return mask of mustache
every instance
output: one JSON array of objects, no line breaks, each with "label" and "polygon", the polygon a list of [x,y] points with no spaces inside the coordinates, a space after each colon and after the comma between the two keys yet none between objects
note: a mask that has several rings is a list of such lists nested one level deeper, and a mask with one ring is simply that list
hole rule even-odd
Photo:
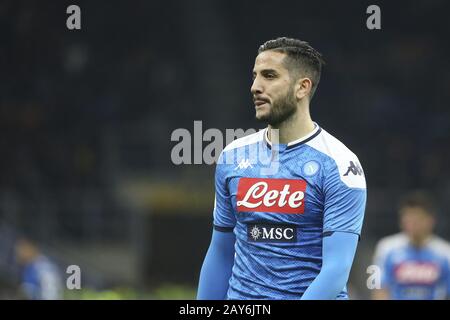
[{"label": "mustache", "polygon": [[259,101],[263,101],[269,103],[270,101],[269,99],[262,97],[258,96],[254,96],[253,99],[254,102]]}]

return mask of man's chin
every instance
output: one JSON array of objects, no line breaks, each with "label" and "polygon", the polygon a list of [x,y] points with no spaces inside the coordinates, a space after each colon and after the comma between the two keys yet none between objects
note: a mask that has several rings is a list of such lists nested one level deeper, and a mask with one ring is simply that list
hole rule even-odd
[{"label": "man's chin", "polygon": [[266,121],[270,118],[271,114],[271,110],[268,104],[263,104],[263,105],[255,107],[255,116],[257,120],[262,121]]},{"label": "man's chin", "polygon": [[269,125],[273,127],[278,127],[282,122],[286,120],[287,119],[278,119],[274,117],[273,116],[272,114],[268,113],[262,113],[258,114],[258,112],[257,112],[255,117],[257,121],[259,121],[265,124]]},{"label": "man's chin", "polygon": [[266,113],[260,112],[257,111],[255,116],[256,120],[257,120],[261,122],[268,123],[269,119],[270,119],[270,115]]}]

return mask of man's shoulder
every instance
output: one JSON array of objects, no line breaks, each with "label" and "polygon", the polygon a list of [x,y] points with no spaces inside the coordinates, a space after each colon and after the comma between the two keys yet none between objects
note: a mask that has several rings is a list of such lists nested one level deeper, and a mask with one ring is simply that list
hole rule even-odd
[{"label": "man's shoulder", "polygon": [[366,188],[366,186],[363,169],[357,155],[338,139],[322,128],[320,134],[306,143],[308,146],[326,155],[330,164],[333,169],[338,169],[342,181],[350,187],[359,188]]},{"label": "man's shoulder", "polygon": [[322,128],[321,127],[321,132],[316,138],[309,141],[306,144],[315,149],[327,155],[336,161],[343,159],[358,159],[355,153],[342,142],[331,134]]},{"label": "man's shoulder", "polygon": [[378,242],[376,247],[383,251],[386,250],[398,249],[408,244],[408,237],[403,233],[401,232],[399,233],[383,237]]},{"label": "man's shoulder", "polygon": [[387,256],[393,252],[401,249],[408,245],[408,237],[404,233],[400,232],[400,233],[395,234],[384,237],[379,240],[376,245],[374,256],[375,263],[378,263],[379,260],[384,260]]},{"label": "man's shoulder", "polygon": [[437,255],[445,257],[450,263],[450,243],[444,239],[440,237],[436,236],[433,236],[430,241],[429,244],[430,249],[432,249]]},{"label": "man's shoulder", "polygon": [[37,258],[34,263],[36,268],[40,270],[49,271],[58,271],[58,267],[56,263],[52,260],[45,256],[41,256]]},{"label": "man's shoulder", "polygon": [[227,145],[222,152],[222,153],[243,147],[245,147],[259,142],[263,140],[264,134],[266,130],[262,129],[255,133],[251,134],[245,136],[232,141],[232,142]]},{"label": "man's shoulder", "polygon": [[250,157],[252,156],[254,157],[258,155],[260,143],[264,138],[265,129],[259,131],[234,140],[227,145],[221,152],[218,158],[217,163],[219,170],[224,171],[228,170],[242,161],[246,167],[251,165],[256,160]]}]

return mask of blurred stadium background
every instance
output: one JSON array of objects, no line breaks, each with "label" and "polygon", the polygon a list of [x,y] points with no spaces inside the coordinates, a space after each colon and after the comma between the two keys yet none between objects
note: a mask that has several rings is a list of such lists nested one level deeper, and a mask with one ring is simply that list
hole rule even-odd
[{"label": "blurred stadium background", "polygon": [[[82,272],[82,291],[66,291],[65,298],[143,298],[147,299],[194,298],[200,268],[211,234],[214,165],[174,165],[171,161],[171,132],[180,127],[193,132],[193,120],[203,120],[203,130],[210,128],[263,128],[255,119],[249,90],[256,49],[266,40],[280,36],[291,36],[306,40],[324,54],[327,64],[311,110],[313,119],[344,142],[358,155],[364,167],[368,184],[368,203],[362,237],[350,281],[351,296],[360,299],[369,299],[366,269],[370,264],[375,243],[381,237],[398,231],[396,207],[398,198],[411,189],[424,188],[434,194],[439,209],[437,234],[450,241],[449,209],[450,205],[450,48],[448,40],[448,0],[359,2],[351,4],[334,1],[231,1],[227,0],[163,1],[0,1],[0,93],[0,299],[11,299],[18,296],[19,269],[13,258],[13,244],[17,234],[28,234],[44,253],[59,265],[63,273],[69,264],[80,265]],[[81,6],[82,30],[70,32],[66,27],[66,9],[71,3]],[[366,7],[378,3],[382,13],[382,30],[370,31],[366,28]]]}]

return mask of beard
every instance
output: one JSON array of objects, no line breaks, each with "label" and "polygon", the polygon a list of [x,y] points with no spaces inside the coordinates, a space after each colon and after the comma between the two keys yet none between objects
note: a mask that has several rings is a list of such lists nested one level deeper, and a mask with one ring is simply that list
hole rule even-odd
[{"label": "beard", "polygon": [[297,110],[297,106],[296,101],[294,97],[294,89],[292,85],[288,91],[286,95],[278,99],[273,101],[268,113],[261,116],[255,118],[260,121],[270,125],[273,127],[278,127],[282,123],[291,117],[295,114]]}]

